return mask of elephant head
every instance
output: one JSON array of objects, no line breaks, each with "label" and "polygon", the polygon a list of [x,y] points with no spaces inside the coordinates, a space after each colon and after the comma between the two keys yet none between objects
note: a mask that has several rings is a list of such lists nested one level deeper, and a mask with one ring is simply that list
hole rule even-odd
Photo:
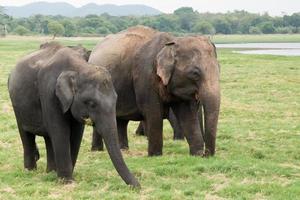
[{"label": "elephant head", "polygon": [[[177,99],[185,101],[195,100],[203,106],[204,112],[204,128],[205,130],[203,134],[206,148],[206,155],[213,155],[215,152],[215,143],[218,119],[219,114],[220,100],[219,73],[219,65],[217,60],[216,49],[212,42],[207,37],[178,37],[164,44],[165,45],[157,55],[156,60],[156,73],[160,78],[162,83],[166,88],[167,92],[172,96]],[[202,120],[202,115],[200,117]]]},{"label": "elephant head", "polygon": [[110,74],[104,68],[96,66],[92,66],[85,66],[75,71],[65,71],[61,73],[57,79],[56,88],[55,92],[60,102],[61,108],[64,113],[70,112],[75,119],[81,123],[85,123],[88,121],[94,126],[97,131],[103,138],[112,161],[117,171],[126,183],[135,186],[139,186],[139,182],[135,178],[128,169],[124,161],[119,147],[117,135],[116,114],[115,106],[116,106],[117,95],[113,86]]}]

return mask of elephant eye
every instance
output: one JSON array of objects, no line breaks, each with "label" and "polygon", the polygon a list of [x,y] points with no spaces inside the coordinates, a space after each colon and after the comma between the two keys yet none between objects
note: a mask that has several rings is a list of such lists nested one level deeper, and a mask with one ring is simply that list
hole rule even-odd
[{"label": "elephant eye", "polygon": [[188,73],[188,77],[193,80],[197,81],[200,80],[201,76],[200,68],[199,70],[198,67],[193,67],[192,70],[191,69]]},{"label": "elephant eye", "polygon": [[90,108],[95,108],[97,105],[97,103],[92,100],[86,100],[85,99],[84,104]]}]

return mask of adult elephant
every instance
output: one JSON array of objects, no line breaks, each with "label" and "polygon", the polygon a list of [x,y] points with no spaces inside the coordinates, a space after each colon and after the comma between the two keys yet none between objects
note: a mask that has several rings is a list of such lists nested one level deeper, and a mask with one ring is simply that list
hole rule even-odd
[{"label": "adult elephant", "polygon": [[[152,31],[151,35],[145,39],[136,39],[144,37],[135,32],[135,30],[148,30],[148,28],[142,27],[136,27],[115,35],[108,37],[98,44],[91,54],[88,62],[106,67],[111,73],[114,86],[118,95],[117,106],[117,123],[120,143],[122,148],[128,148],[127,131],[127,125],[129,120],[143,120],[148,137],[148,156],[161,155],[163,143],[162,138],[162,132],[163,118],[165,118],[171,107],[177,119],[189,144],[191,155],[204,155],[204,139],[205,141],[205,155],[214,155],[215,151],[215,144],[220,102],[219,73],[219,69],[214,46],[207,37],[175,37],[170,34]],[[205,133],[201,135],[198,113],[198,109],[199,103],[203,105],[204,111]]]},{"label": "adult elephant", "polygon": [[8,84],[9,92],[15,114],[24,151],[24,167],[29,170],[36,169],[37,153],[38,152],[35,141],[35,136],[38,135],[44,137],[47,153],[47,171],[57,170],[57,176],[61,178],[66,182],[72,181],[72,176],[80,146],[85,122],[88,121],[93,124],[98,133],[103,137],[111,159],[117,171],[126,183],[135,186],[139,186],[138,182],[128,169],[120,152],[117,135],[117,128],[115,114],[115,108],[117,96],[112,83],[110,74],[104,68],[92,65],[87,63],[81,51],[81,48],[72,48],[64,47],[57,43],[49,43],[42,46],[39,50],[24,57],[16,66],[10,76]]}]

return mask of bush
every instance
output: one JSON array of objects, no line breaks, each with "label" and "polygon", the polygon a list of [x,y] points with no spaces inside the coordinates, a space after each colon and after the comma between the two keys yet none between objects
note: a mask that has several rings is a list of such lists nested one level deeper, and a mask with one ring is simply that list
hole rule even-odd
[{"label": "bush", "polygon": [[97,28],[96,32],[100,34],[106,35],[110,33],[111,33],[109,29],[105,27],[100,27],[98,28]]},{"label": "bush", "polygon": [[277,32],[275,33],[288,34],[293,33],[293,31],[292,27],[277,27],[275,31]]},{"label": "bush", "polygon": [[202,21],[197,23],[193,26],[192,31],[196,33],[209,34],[215,34],[216,31],[215,30],[213,26],[208,22],[206,22]]},{"label": "bush", "polygon": [[26,35],[30,33],[30,31],[26,28],[23,26],[19,25],[15,28],[14,32],[19,35],[24,36],[22,35]]},{"label": "bush", "polygon": [[49,33],[53,34],[53,38],[54,38],[58,35],[63,35],[65,31],[64,26],[58,22],[54,21],[53,21],[49,23],[48,24],[48,29]]},{"label": "bush", "polygon": [[252,34],[261,34],[262,33],[259,27],[251,26],[249,29],[249,33]]},{"label": "bush", "polygon": [[275,28],[273,24],[273,22],[269,22],[271,21],[267,22],[264,22],[259,24],[259,26],[262,32],[266,34],[270,34],[275,32]]}]

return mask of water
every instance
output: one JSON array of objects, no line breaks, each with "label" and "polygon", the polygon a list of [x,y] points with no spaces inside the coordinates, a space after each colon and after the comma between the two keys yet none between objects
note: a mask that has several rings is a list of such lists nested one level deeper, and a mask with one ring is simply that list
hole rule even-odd
[{"label": "water", "polygon": [[274,55],[295,56],[300,56],[300,43],[242,43],[240,44],[216,44],[217,49],[218,48],[222,48],[243,49],[253,49],[251,50],[243,50],[233,51],[238,53],[247,54],[251,54],[270,55]]}]

